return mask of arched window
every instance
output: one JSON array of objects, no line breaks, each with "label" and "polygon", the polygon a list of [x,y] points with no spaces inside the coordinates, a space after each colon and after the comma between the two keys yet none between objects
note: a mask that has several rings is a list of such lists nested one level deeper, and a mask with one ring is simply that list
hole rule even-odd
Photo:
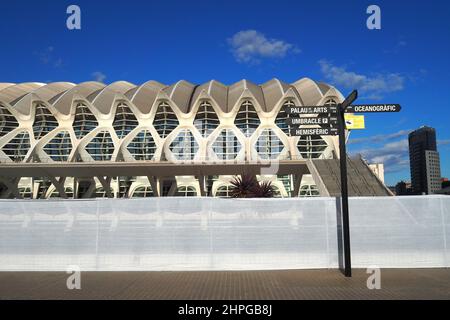
[{"label": "arched window", "polygon": [[328,145],[318,134],[313,136],[300,136],[299,140],[297,144],[298,149],[301,155],[305,159],[316,159],[321,157],[328,146]]},{"label": "arched window", "polygon": [[63,132],[59,132],[43,149],[50,157],[54,161],[67,161],[70,154],[72,150],[72,145],[69,132],[65,131]]},{"label": "arched window", "polygon": [[215,196],[221,198],[230,198],[233,187],[232,185],[222,185],[224,186],[220,186],[217,190]]},{"label": "arched window", "polygon": [[177,190],[175,196],[180,197],[193,197],[197,196],[197,193],[195,188],[191,186],[181,186],[177,188]]},{"label": "arched window", "polygon": [[179,122],[177,117],[168,103],[164,102],[159,104],[153,123],[153,125],[156,130],[161,138],[165,138],[178,126]]},{"label": "arched window", "polygon": [[220,160],[234,160],[237,156],[240,151],[242,146],[238,139],[234,133],[232,129],[223,129],[212,145],[212,150]]},{"label": "arched window", "polygon": [[4,146],[2,150],[12,161],[17,162],[22,162],[27,154],[30,148],[30,138],[28,132],[24,131],[19,133]]},{"label": "arched window", "polygon": [[299,197],[319,197],[320,195],[320,194],[316,185],[304,185],[300,187]]},{"label": "arched window", "polygon": [[156,144],[149,130],[144,130],[139,132],[137,136],[128,144],[127,149],[134,158],[136,160],[142,161],[144,160],[149,161],[147,160],[152,160],[156,150],[157,149]]},{"label": "arched window", "polygon": [[113,127],[117,134],[120,140],[124,137],[138,126],[138,121],[136,117],[129,107],[129,106],[124,103],[120,103],[117,107],[116,113],[113,124]]},{"label": "arched window", "polygon": [[94,161],[110,161],[114,152],[114,146],[113,141],[109,132],[107,131],[101,131],[90,142],[86,145],[85,150],[90,154]]},{"label": "arched window", "polygon": [[276,159],[284,148],[284,145],[280,139],[272,129],[264,129],[260,135],[256,143],[256,149],[259,156],[263,159]]},{"label": "arched window", "polygon": [[275,120],[275,124],[287,135],[290,136],[290,132],[291,126],[287,125],[287,120],[290,116],[286,113],[285,108],[290,107],[294,107],[295,105],[294,101],[290,100],[289,100],[285,102],[277,116]]},{"label": "arched window", "polygon": [[201,102],[199,109],[197,113],[194,121],[194,125],[200,132],[204,138],[208,137],[219,125],[220,121],[215,111],[209,102]]},{"label": "arched window", "polygon": [[37,104],[35,118],[33,125],[33,132],[36,140],[40,139],[53,130],[58,127],[58,123],[56,119],[47,108],[47,107],[42,104]]},{"label": "arched window", "polygon": [[246,100],[242,104],[235,119],[235,125],[244,133],[246,137],[250,137],[260,124],[260,120],[256,111],[253,105],[250,101]]},{"label": "arched window", "polygon": [[199,147],[191,131],[187,129],[183,129],[172,142],[169,148],[177,160],[193,160],[197,152]]},{"label": "arched window", "polygon": [[1,137],[9,133],[19,126],[18,122],[16,119],[5,106],[1,105],[0,106],[0,137]]},{"label": "arched window", "polygon": [[154,194],[152,189],[151,186],[147,185],[148,186],[141,186],[137,188],[133,191],[132,198],[137,198],[150,197],[154,197]]},{"label": "arched window", "polygon": [[79,103],[76,107],[74,120],[73,125],[73,129],[75,133],[77,139],[81,139],[98,126],[98,122],[96,118],[86,105]]}]

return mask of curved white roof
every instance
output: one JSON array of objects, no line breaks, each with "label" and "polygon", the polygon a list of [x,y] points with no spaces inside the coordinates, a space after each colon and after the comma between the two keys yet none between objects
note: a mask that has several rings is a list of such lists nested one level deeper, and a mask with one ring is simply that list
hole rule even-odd
[{"label": "curved white roof", "polygon": [[0,83],[0,103],[5,103],[17,108],[18,113],[28,114],[33,100],[42,100],[53,106],[59,112],[63,114],[70,114],[73,99],[84,99],[92,103],[93,107],[103,114],[109,114],[117,96],[127,98],[144,114],[148,114],[157,98],[163,96],[168,97],[183,113],[189,113],[198,97],[203,92],[214,99],[223,112],[230,112],[242,96],[254,98],[264,112],[271,112],[278,103],[288,91],[295,94],[305,105],[315,105],[326,95],[336,91],[337,95],[342,96],[335,88],[325,83],[318,83],[308,78],[303,78],[290,85],[275,78],[263,84],[258,85],[247,80],[243,80],[228,86],[214,80],[198,85],[183,80],[171,85],[167,85],[154,81],[149,81],[138,86],[125,81],[119,81],[108,85],[98,82],[92,81],[75,84],[67,82],[58,82],[46,84],[40,83],[24,83],[20,84]]}]

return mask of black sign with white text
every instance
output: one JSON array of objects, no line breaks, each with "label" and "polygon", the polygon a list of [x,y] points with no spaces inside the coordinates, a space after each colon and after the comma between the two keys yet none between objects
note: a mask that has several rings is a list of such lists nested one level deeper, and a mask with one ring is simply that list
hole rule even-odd
[{"label": "black sign with white text", "polygon": [[294,115],[307,114],[336,114],[337,112],[337,107],[338,106],[335,105],[331,106],[305,106],[285,107],[285,109],[286,113]]},{"label": "black sign with white text", "polygon": [[290,130],[290,135],[293,136],[314,135],[327,136],[331,136],[338,135],[338,129],[336,128],[295,128]]},{"label": "black sign with white text", "polygon": [[351,105],[344,111],[347,113],[369,113],[388,112],[400,112],[402,107],[398,104],[374,104],[372,105]]},{"label": "black sign with white text", "polygon": [[325,117],[321,116],[319,117],[308,117],[294,118],[290,118],[286,119],[286,123],[289,125],[294,126],[311,125],[330,126],[337,126],[337,117]]}]

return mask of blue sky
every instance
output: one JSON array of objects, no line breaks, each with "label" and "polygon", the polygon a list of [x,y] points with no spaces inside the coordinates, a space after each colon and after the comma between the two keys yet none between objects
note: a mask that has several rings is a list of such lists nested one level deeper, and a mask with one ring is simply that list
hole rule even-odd
[{"label": "blue sky", "polygon": [[[414,1],[260,1],[145,1],[139,0],[117,1],[2,1],[1,6],[0,32],[3,43],[0,53],[0,82],[53,81],[80,82],[95,79],[110,83],[121,79],[137,84],[153,79],[168,84],[184,79],[194,83],[202,83],[214,78],[228,85],[244,78],[260,84],[274,77],[290,83],[305,76],[334,84],[345,95],[355,88],[360,90],[360,103],[401,103],[404,109],[398,114],[372,114],[366,116],[366,130],[352,132],[349,147],[351,153],[362,152],[368,159],[385,162],[387,183],[392,184],[402,179],[409,180],[406,133],[424,124],[437,128],[443,176],[450,177],[450,104],[445,96],[449,89],[450,58],[450,3],[444,0]],[[81,30],[67,30],[66,25],[66,9],[71,3],[81,7]],[[372,4],[380,5],[382,17],[382,30],[368,30],[366,8]]]}]

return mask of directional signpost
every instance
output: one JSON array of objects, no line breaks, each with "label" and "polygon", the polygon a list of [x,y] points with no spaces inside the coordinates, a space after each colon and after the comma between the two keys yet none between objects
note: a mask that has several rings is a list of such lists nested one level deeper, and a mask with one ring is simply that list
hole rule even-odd
[{"label": "directional signpost", "polygon": [[[341,104],[334,105],[314,106],[290,106],[285,108],[286,113],[291,116],[286,119],[286,124],[291,127],[290,132],[291,136],[317,135],[326,136],[339,136],[340,158],[341,188],[342,232],[344,255],[344,273],[346,277],[352,277],[350,243],[349,208],[348,193],[347,168],[346,138],[345,130],[350,128],[350,125],[359,120],[359,125],[355,125],[355,128],[364,128],[364,116],[344,115],[347,113],[367,113],[390,112],[399,112],[402,107],[398,104],[350,105],[358,98],[358,93],[355,89]],[[349,126],[346,126],[348,120]]]}]

